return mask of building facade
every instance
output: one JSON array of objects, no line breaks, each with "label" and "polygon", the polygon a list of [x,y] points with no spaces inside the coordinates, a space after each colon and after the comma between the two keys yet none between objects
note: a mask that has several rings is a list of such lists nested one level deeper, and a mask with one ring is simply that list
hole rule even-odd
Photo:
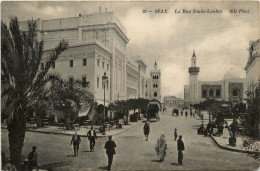
[{"label": "building facade", "polygon": [[184,99],[178,98],[177,98],[174,96],[165,96],[163,100],[165,106],[170,107],[176,108],[180,108],[184,106]]},{"label": "building facade", "polygon": [[246,89],[250,91],[252,91],[254,88],[254,84],[256,84],[256,82],[260,80],[260,39],[259,39],[255,41],[250,41],[249,46],[249,55],[247,63],[245,67],[246,75]]},{"label": "building facade", "polygon": [[[109,82],[108,90],[106,95],[109,101],[126,99],[126,46],[129,40],[126,35],[125,29],[118,19],[116,17],[113,12],[99,12],[101,13],[85,14],[80,14],[76,17],[46,20],[37,19],[38,28],[38,32],[37,36],[39,40],[44,40],[46,52],[44,56],[47,56],[48,49],[52,49],[63,39],[69,41],[70,48],[66,51],[64,55],[62,54],[60,58],[67,56],[63,59],[57,60],[56,63],[57,69],[55,67],[53,72],[58,72],[65,78],[78,78],[83,76],[81,75],[86,75],[86,79],[92,83],[90,89],[93,93],[96,100],[103,99],[101,89],[102,77],[106,71]],[[78,62],[75,61],[81,61],[86,58],[87,62],[87,69],[82,69],[75,68],[73,72],[71,72],[72,68],[76,67]],[[20,22],[20,28],[26,30],[26,22]],[[68,62],[72,63],[73,67],[66,68]],[[76,50],[81,47],[79,51]]]},{"label": "building facade", "polygon": [[239,102],[245,97],[245,93],[246,78],[244,78],[238,75],[239,71],[238,72],[238,68],[232,68],[228,71],[225,74],[223,79],[218,81],[199,81],[198,76],[199,71],[200,71],[196,64],[197,64],[197,58],[194,50],[191,60],[191,67],[189,68],[190,80],[189,85],[185,85],[184,88],[184,93],[185,105],[188,106],[191,104],[195,104],[204,101],[208,99],[214,99],[220,101],[234,101]]}]

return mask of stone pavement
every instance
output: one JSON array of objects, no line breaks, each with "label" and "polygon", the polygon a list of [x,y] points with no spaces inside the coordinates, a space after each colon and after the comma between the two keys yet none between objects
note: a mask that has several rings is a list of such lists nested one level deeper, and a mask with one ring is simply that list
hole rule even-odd
[{"label": "stone pavement", "polygon": [[[87,133],[90,129],[91,125],[87,126],[81,126],[81,128],[79,129],[71,130],[67,130],[63,128],[61,128],[57,126],[50,126],[38,128],[31,128],[27,129],[27,131],[32,132],[44,133],[49,134],[68,135],[70,136],[75,134],[75,131],[77,131],[77,134],[83,137],[86,137]],[[136,122],[129,122],[129,124],[127,125],[122,125],[122,128],[116,128],[115,126],[109,130],[110,129],[106,129],[106,135],[102,135],[102,133],[99,133],[99,127],[101,126],[93,125],[94,128],[97,132],[97,137],[104,137],[112,135],[116,135],[128,129],[141,123],[142,121],[143,120]],[[7,127],[2,125],[2,128],[6,128]]]}]

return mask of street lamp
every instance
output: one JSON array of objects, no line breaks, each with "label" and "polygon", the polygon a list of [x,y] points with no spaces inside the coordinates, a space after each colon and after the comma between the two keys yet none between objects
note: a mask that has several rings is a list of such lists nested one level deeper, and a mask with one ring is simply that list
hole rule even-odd
[{"label": "street lamp", "polygon": [[108,80],[108,76],[107,78],[106,73],[105,71],[103,77],[102,75],[102,80],[104,88],[104,118],[103,129],[103,133],[101,134],[106,135],[105,124],[105,90],[106,86],[105,86]]}]

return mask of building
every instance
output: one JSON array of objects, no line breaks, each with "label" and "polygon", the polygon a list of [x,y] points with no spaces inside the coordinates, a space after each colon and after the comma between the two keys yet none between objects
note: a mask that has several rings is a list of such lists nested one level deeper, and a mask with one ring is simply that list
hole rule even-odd
[{"label": "building", "polygon": [[165,106],[169,107],[178,108],[185,106],[184,105],[184,99],[178,98],[177,98],[174,96],[165,96],[163,100]]},{"label": "building", "polygon": [[199,81],[199,77],[198,79],[200,69],[197,66],[197,58],[194,50],[191,60],[191,66],[188,71],[190,75],[190,79],[189,84],[184,86],[184,93],[185,105],[187,106],[191,104],[195,104],[206,100],[207,99],[215,99],[219,101],[233,101],[240,102],[245,96],[244,91],[245,93],[246,78],[239,76],[240,70],[239,68],[232,68],[228,71],[225,74],[223,79],[222,80],[214,81]]},{"label": "building", "polygon": [[[108,103],[114,100],[119,100],[126,99],[126,45],[129,40],[126,35],[125,29],[118,19],[116,17],[113,12],[98,12],[100,13],[87,14],[83,13],[76,17],[45,20],[37,19],[38,29],[39,30],[37,36],[39,40],[44,40],[45,44],[45,50],[44,57],[47,57],[49,50],[54,48],[62,39],[68,40],[70,48],[63,53],[56,62],[52,72],[56,72],[60,73],[62,77],[70,79],[77,78],[91,82],[90,83],[90,91],[95,95],[95,100],[99,101],[104,99],[102,81],[102,77],[105,71],[108,78],[108,85],[106,95]],[[26,30],[26,22],[21,22],[19,27],[23,30]],[[42,61],[42,67],[44,67],[44,61]]]},{"label": "building", "polygon": [[157,63],[155,61],[154,67],[150,72],[150,78],[147,83],[148,86],[147,87],[148,91],[149,99],[155,99],[160,101],[161,103],[161,72],[159,68],[158,67]]},{"label": "building", "polygon": [[255,83],[260,80],[260,39],[259,39],[255,41],[250,41],[249,46],[249,55],[247,63],[245,67],[246,75],[246,89],[250,91],[252,91]]}]

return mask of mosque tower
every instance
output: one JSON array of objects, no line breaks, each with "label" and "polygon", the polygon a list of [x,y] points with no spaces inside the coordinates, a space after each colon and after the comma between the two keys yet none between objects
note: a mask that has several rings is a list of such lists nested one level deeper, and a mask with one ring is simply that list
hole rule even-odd
[{"label": "mosque tower", "polygon": [[190,99],[190,101],[193,105],[194,104],[198,102],[198,74],[200,70],[199,66],[198,68],[197,65],[197,58],[195,54],[195,50],[194,49],[193,54],[191,60],[191,66],[188,71],[190,75],[189,80]]},{"label": "mosque tower", "polygon": [[161,73],[160,68],[159,70],[156,60],[155,62],[153,71],[152,69],[150,73],[151,83],[151,99],[156,99],[160,101],[161,101]]}]

